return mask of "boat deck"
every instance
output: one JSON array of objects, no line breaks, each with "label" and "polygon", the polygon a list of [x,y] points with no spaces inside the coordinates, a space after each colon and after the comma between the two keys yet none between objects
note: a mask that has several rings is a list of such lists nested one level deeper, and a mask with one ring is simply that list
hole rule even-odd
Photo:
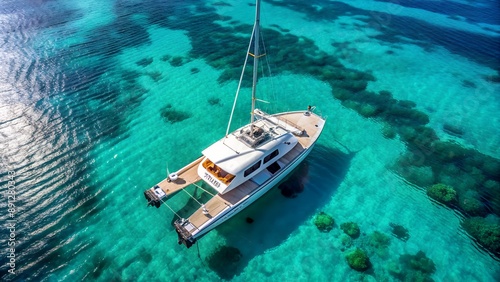
[{"label": "boat deck", "polygon": [[174,181],[170,181],[166,178],[157,184],[167,196],[174,194],[179,191],[185,188],[191,184],[201,180],[197,172],[198,166],[203,159],[203,156],[196,160],[191,163],[187,165],[177,172],[178,178]]},{"label": "boat deck", "polygon": [[[278,161],[281,167],[285,167],[291,162],[302,152],[315,143],[319,136],[323,127],[325,120],[314,114],[307,116],[302,112],[287,113],[277,116],[280,122],[286,123],[288,126],[292,126],[300,130],[304,130],[305,134],[297,136],[298,142],[295,147]],[[247,198],[253,192],[260,186],[254,180],[250,179],[236,188],[224,194],[217,194],[204,205],[209,213],[205,215],[201,207],[189,217],[189,222],[198,229],[210,219],[217,216],[228,207],[230,207]],[[262,173],[268,173],[265,169]]]},{"label": "boat deck", "polygon": [[311,113],[310,115],[304,115],[304,112],[290,112],[277,115],[276,116],[279,120],[300,130],[306,131],[304,132],[306,133],[300,136],[296,136],[300,144],[305,148],[309,148],[318,138],[322,130],[325,120],[319,116],[315,114]]}]

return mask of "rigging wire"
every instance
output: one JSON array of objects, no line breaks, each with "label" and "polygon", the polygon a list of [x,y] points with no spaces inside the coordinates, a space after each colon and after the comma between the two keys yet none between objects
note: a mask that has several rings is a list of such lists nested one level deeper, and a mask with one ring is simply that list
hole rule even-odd
[{"label": "rigging wire", "polygon": [[[230,118],[228,124],[225,136],[227,137],[229,132],[231,123],[233,116],[235,110],[236,104],[241,87],[242,82],[244,74],[251,48],[253,40],[250,40],[250,41],[247,52],[245,58],[245,60],[240,77],[240,78],[237,89],[231,112]],[[256,26],[254,25],[252,32],[251,38],[253,39],[255,32],[255,30]]]},{"label": "rigging wire", "polygon": [[215,194],[213,194],[208,191],[195,183],[191,183],[198,188],[199,188],[205,192],[211,195],[211,196],[215,196]]},{"label": "rigging wire", "polygon": [[168,207],[179,219],[181,219],[183,218],[179,216],[167,203],[160,198],[160,201]]},{"label": "rigging wire", "polygon": [[200,206],[204,207],[204,204],[202,204],[193,196],[185,189],[180,189],[182,190],[186,193],[199,204],[200,204]]},{"label": "rigging wire", "polygon": [[[277,97],[275,83],[273,76],[274,75],[271,69],[269,58],[268,51],[266,48],[266,45],[263,33],[261,33],[261,41],[265,56],[265,62],[266,66],[264,67],[264,64],[260,64],[261,72],[263,77],[267,77],[270,85],[268,89],[268,91],[264,92],[268,95],[267,96],[266,100],[258,100],[257,98],[258,101],[267,103],[272,105],[270,109],[269,108],[264,111],[271,112],[277,112],[277,107],[276,103],[270,102],[268,101],[276,101]],[[265,68],[266,67],[267,71],[267,75],[265,75]]]},{"label": "rigging wire", "polygon": [[[277,101],[277,93],[274,79],[271,79],[275,76],[274,75],[271,68],[269,60],[269,56],[266,55],[265,57],[267,69],[271,87],[271,92],[269,96],[272,96],[272,99],[267,99],[273,101]],[[264,54],[269,54],[268,50],[266,49],[266,45],[264,35],[264,33],[261,33],[261,37],[262,45],[264,50]],[[273,109],[269,112],[278,112],[279,109],[277,109],[277,103],[271,103]],[[270,22],[267,19],[267,14],[264,10],[264,14],[263,12],[262,15],[265,19],[266,22]]]}]

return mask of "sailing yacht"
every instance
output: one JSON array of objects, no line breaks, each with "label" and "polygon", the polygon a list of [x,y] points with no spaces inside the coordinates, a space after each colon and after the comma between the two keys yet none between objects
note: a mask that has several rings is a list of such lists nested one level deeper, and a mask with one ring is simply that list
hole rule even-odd
[{"label": "sailing yacht", "polygon": [[[244,71],[242,73],[228,126],[224,137],[201,152],[202,156],[188,164],[176,172],[169,174],[167,178],[144,192],[149,205],[159,207],[163,204],[167,205],[168,198],[190,185],[194,185],[212,195],[208,201],[200,204],[199,208],[187,218],[180,218],[174,222],[178,237],[178,243],[183,244],[188,248],[203,236],[251,204],[273,187],[303,161],[313,148],[325,125],[325,119],[313,112],[315,107],[308,106],[306,110],[269,114],[255,108],[258,64],[260,55],[259,48],[260,16],[260,1],[256,0],[255,21],[243,69],[250,56],[253,57],[253,74],[252,99],[250,123],[230,133],[230,126]],[[209,192],[196,183],[203,181],[217,192]],[[251,52],[253,42],[253,55]]]}]

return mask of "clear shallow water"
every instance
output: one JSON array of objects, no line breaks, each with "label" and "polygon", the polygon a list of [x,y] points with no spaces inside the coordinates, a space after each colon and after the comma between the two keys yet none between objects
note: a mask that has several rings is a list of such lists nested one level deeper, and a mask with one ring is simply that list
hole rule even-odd
[{"label": "clear shallow water", "polygon": [[[268,1],[263,6],[263,26],[288,35],[286,47],[298,47],[283,54],[269,50],[274,77],[260,80],[263,98],[273,103],[260,106],[269,111],[300,109],[313,103],[329,120],[317,147],[288,183],[303,183],[303,191],[292,199],[283,197],[277,188],[199,242],[199,254],[196,247],[188,250],[176,244],[176,235],[170,222],[175,218],[167,208],[147,209],[141,192],[165,177],[167,168],[177,169],[224,133],[237,83],[224,70],[241,65],[254,12],[249,2],[236,3],[185,1],[98,1],[73,4],[60,1],[3,1],[0,7],[0,80],[1,192],[7,196],[9,171],[15,172],[16,274],[8,276],[7,241],[11,233],[5,224],[1,231],[1,274],[4,279],[45,281],[110,280],[216,280],[227,277],[239,281],[257,280],[324,281],[366,279],[399,280],[391,271],[402,254],[414,254],[421,250],[434,262],[437,270],[430,276],[437,281],[495,281],[500,275],[499,259],[476,244],[459,223],[467,216],[430,200],[424,190],[428,175],[417,175],[418,180],[397,172],[398,159],[412,147],[399,136],[392,139],[384,137],[387,119],[361,116],[354,106],[336,98],[326,76],[293,60],[304,53],[314,58],[323,54],[338,59],[345,68],[373,74],[374,80],[367,82],[367,91],[389,90],[395,99],[414,101],[416,109],[429,116],[429,126],[441,140],[450,140],[498,159],[500,138],[498,132],[499,84],[484,78],[497,74],[500,21],[496,12],[497,2],[449,2],[445,11],[439,1],[395,4],[375,1],[336,2]],[[368,249],[373,268],[364,274],[349,269],[344,255],[355,246]],[[214,266],[219,262],[211,256],[220,244],[238,248],[243,256],[224,273]],[[384,254],[376,254],[365,241],[374,230],[389,235],[392,241]],[[330,233],[319,233],[312,220],[320,210],[334,216],[337,225]],[[350,221],[358,222],[362,235],[349,246],[339,224]],[[172,207],[179,212],[197,206],[181,193],[172,199]],[[391,236],[390,222],[407,227],[411,237],[405,242]],[[246,122],[248,105],[242,98],[235,121],[239,125]],[[500,201],[488,200],[489,220],[497,220]],[[5,196],[0,204],[2,223],[10,218]],[[456,126],[460,134],[444,130],[444,123]],[[254,224],[245,223],[246,217],[254,218]],[[354,73],[344,81],[356,80]],[[271,44],[274,36],[264,37]],[[294,43],[294,36],[304,37]]]}]

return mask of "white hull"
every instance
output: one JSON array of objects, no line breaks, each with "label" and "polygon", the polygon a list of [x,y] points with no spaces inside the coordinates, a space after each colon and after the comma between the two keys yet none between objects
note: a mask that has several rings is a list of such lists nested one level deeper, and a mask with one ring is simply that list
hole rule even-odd
[{"label": "white hull", "polygon": [[262,196],[278,183],[292,172],[307,156],[314,147],[314,145],[309,148],[301,153],[296,160],[292,162],[268,180],[257,189],[250,197],[238,204],[230,207],[221,215],[208,221],[205,225],[201,226],[199,233],[194,233],[192,238],[196,240],[200,238],[241,211],[250,205]]},{"label": "white hull", "polygon": [[188,248],[199,239],[250,205],[262,196],[292,172],[308,155],[315,145],[313,143],[310,147],[303,151],[297,156],[292,161],[282,168],[258,187],[249,197],[234,205],[229,206],[218,214],[218,215],[212,218],[195,230],[189,232],[191,235],[187,238],[182,236],[182,231],[178,230],[186,225],[189,225],[189,222],[181,223],[176,228],[179,234],[179,244],[184,243]]}]

